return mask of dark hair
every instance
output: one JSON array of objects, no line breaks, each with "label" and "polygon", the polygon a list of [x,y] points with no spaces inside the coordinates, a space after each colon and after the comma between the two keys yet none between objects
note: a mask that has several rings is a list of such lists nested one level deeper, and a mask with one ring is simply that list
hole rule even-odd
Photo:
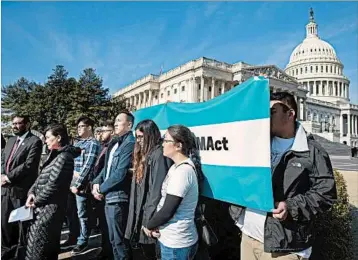
[{"label": "dark hair", "polygon": [[15,118],[22,118],[25,124],[29,123],[30,121],[30,119],[28,115],[20,114],[14,114],[16,115],[12,116],[12,120]]},{"label": "dark hair", "polygon": [[100,126],[103,127],[109,127],[114,128],[114,122],[110,120],[107,120],[100,122]]},{"label": "dark hair", "polygon": [[95,121],[94,123],[94,120],[93,120],[87,116],[81,116],[76,122],[77,126],[80,122],[82,122],[87,125],[92,127],[92,129],[93,129]]},{"label": "dark hair", "polygon": [[2,133],[1,134],[1,149],[5,148],[6,144],[6,141]]},{"label": "dark hair", "polygon": [[46,128],[45,132],[50,131],[55,137],[59,136],[61,137],[60,142],[61,147],[65,147],[64,146],[69,144],[70,142],[70,141],[67,130],[66,126],[65,126],[62,124],[53,124],[55,125],[50,125],[50,126]]},{"label": "dark hair", "polygon": [[294,96],[291,94],[287,92],[274,92],[276,93],[271,93],[270,98],[271,101],[280,101],[286,105],[295,112],[295,116],[294,118],[296,121],[297,117],[297,104]]},{"label": "dark hair", "polygon": [[182,125],[173,125],[168,128],[168,131],[170,135],[176,143],[181,143],[182,147],[181,152],[192,160],[195,166],[197,175],[200,182],[203,178],[201,162],[200,153],[198,147],[197,140],[195,136],[190,130],[190,129]]},{"label": "dark hair", "polygon": [[118,114],[118,115],[121,114],[126,114],[127,118],[127,121],[132,123],[132,127],[133,126],[135,119],[134,115],[130,112],[127,110],[121,110]]},{"label": "dark hair", "polygon": [[144,175],[145,163],[149,154],[151,153],[156,146],[160,144],[161,140],[161,135],[158,127],[153,120],[143,120],[137,124],[135,130],[141,131],[143,134],[143,145],[140,145],[137,141],[135,145],[133,157],[134,157],[133,164],[133,173],[136,179],[137,184],[142,180]]}]

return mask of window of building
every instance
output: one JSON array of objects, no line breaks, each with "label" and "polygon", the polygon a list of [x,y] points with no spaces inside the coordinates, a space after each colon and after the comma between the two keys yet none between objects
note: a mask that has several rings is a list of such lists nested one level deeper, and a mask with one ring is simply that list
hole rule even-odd
[{"label": "window of building", "polygon": [[326,66],[326,73],[328,73],[328,66]]},{"label": "window of building", "polygon": [[168,98],[170,95],[170,91],[168,89],[167,94]]},{"label": "window of building", "polygon": [[311,65],[310,67],[310,71],[312,74],[313,70],[313,67]]},{"label": "window of building", "polygon": [[182,86],[182,92],[185,91],[185,86]]},{"label": "window of building", "polygon": [[308,71],[308,68],[306,66],[305,68],[305,73],[309,72]]},{"label": "window of building", "polygon": [[292,70],[292,76],[296,75],[294,74],[294,70]]},{"label": "window of building", "polygon": [[334,68],[334,73],[336,73],[336,65]]},{"label": "window of building", "polygon": [[161,98],[163,98],[163,93],[161,93]]},{"label": "window of building", "polygon": [[319,94],[319,85],[316,85],[316,95]]},{"label": "window of building", "polygon": [[202,89],[201,88],[201,84],[198,84],[198,90]]},{"label": "window of building", "polygon": [[321,66],[321,73],[323,73],[323,66]]},{"label": "window of building", "polygon": [[174,94],[177,94],[177,89],[174,89]]},{"label": "window of building", "polygon": [[330,73],[332,73],[332,66],[330,66]]},{"label": "window of building", "polygon": [[318,66],[316,66],[316,73],[318,73]]},{"label": "window of building", "polygon": [[298,69],[296,69],[296,75],[298,75]]},{"label": "window of building", "polygon": [[300,74],[303,74],[303,68],[300,68]]},{"label": "window of building", "polygon": [[156,94],[155,99],[158,99],[158,96]]}]

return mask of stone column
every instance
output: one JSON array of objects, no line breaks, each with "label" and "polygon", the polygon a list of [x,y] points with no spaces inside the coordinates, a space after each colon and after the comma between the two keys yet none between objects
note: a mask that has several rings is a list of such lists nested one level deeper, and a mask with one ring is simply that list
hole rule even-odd
[{"label": "stone column", "polygon": [[340,131],[340,136],[343,136],[344,134],[344,124],[343,115],[345,114],[341,114],[340,117],[340,129],[339,127]]},{"label": "stone column", "polygon": [[303,121],[306,121],[307,119],[307,109],[306,98],[303,98],[303,104],[302,102],[303,112]]},{"label": "stone column", "polygon": [[148,104],[147,103],[148,107],[152,106],[153,102],[152,97],[153,99],[153,93],[151,92],[154,92],[150,89],[149,89]]},{"label": "stone column", "polygon": [[316,87],[316,81],[313,81],[313,93],[316,95],[318,95]]},{"label": "stone column", "polygon": [[147,90],[143,91],[143,106],[142,107],[144,108],[148,106],[147,103],[148,103],[147,98],[147,91],[145,91]]},{"label": "stone column", "polygon": [[203,102],[204,102],[204,85],[205,83],[204,78],[205,77],[201,76],[200,92],[200,101]]},{"label": "stone column", "polygon": [[354,130],[354,135],[357,135],[357,116],[355,115],[353,115],[353,120],[354,118],[353,123],[354,121],[353,127],[354,125],[353,132]]},{"label": "stone column", "polygon": [[137,101],[137,95],[134,95],[133,98],[133,106],[137,107],[138,103],[137,105],[138,102]]},{"label": "stone column", "polygon": [[198,102],[198,87],[194,76],[192,79],[191,77],[191,85],[192,91],[191,102],[195,102],[194,103]]},{"label": "stone column", "polygon": [[225,81],[222,81],[221,84],[221,94],[224,94],[225,92]]},{"label": "stone column", "polygon": [[351,116],[348,112],[347,114],[347,136],[350,136],[351,134]]},{"label": "stone column", "polygon": [[142,97],[142,93],[141,92],[137,95],[139,96],[138,103],[138,108],[142,108],[142,104],[143,100]]},{"label": "stone column", "polygon": [[306,117],[305,105],[305,101],[304,98],[300,98],[300,119],[301,121],[305,121],[306,120],[305,116]]},{"label": "stone column", "polygon": [[215,80],[216,79],[212,78],[212,88],[211,95],[211,99],[215,98]]}]

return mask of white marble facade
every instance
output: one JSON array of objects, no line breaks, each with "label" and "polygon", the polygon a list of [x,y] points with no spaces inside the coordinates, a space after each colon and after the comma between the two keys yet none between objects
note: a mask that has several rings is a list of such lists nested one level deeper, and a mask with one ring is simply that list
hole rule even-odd
[{"label": "white marble facade", "polygon": [[274,65],[253,66],[243,62],[231,64],[204,57],[190,61],[160,75],[151,74],[138,80],[116,92],[114,96],[125,98],[129,109],[138,109],[168,102],[202,102],[213,98],[231,89],[254,75],[266,75],[270,80],[270,87],[272,91],[288,91],[296,96],[298,105],[298,117],[308,131],[317,134],[330,140],[358,147],[358,105],[349,103],[349,88],[350,81],[343,75],[343,65],[339,60],[332,46],[318,37],[317,25],[314,20],[312,9],[309,22],[306,28],[306,37],[303,42],[296,47],[291,55],[289,63],[283,71]]}]

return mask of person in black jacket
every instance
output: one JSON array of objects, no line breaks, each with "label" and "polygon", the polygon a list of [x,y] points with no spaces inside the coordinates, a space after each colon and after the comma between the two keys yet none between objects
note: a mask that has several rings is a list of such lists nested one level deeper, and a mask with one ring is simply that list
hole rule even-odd
[{"label": "person in black jacket", "polygon": [[145,259],[157,259],[156,248],[156,239],[146,236],[142,230],[142,226],[146,226],[148,221],[154,214],[161,197],[161,187],[169,169],[173,162],[163,156],[163,150],[161,144],[161,137],[160,132],[156,124],[151,120],[144,120],[139,122],[135,129],[136,141],[134,150],[133,171],[130,199],[128,220],[125,235],[126,239],[130,240],[133,244],[137,244],[141,249]]},{"label": "person in black jacket", "polygon": [[34,208],[35,218],[30,227],[27,240],[26,255],[26,260],[47,260],[57,259],[60,247],[60,239],[63,220],[65,216],[67,199],[65,199],[69,189],[73,174],[74,166],[74,158],[82,154],[80,149],[69,145],[69,138],[67,132],[66,127],[62,125],[52,125],[46,131],[46,144],[51,152],[48,158],[42,168],[41,173],[29,191],[26,206]]},{"label": "person in black jacket", "polygon": [[[111,242],[110,244],[109,237],[108,228],[105,213],[105,201],[101,200],[93,199],[93,203],[95,216],[95,219],[98,219],[98,225],[101,232],[101,245],[102,249],[101,254],[96,259],[105,259],[109,260],[113,258],[112,249]],[[114,131],[114,122],[109,120],[101,123],[101,127],[97,129],[99,137],[99,141],[101,142],[101,151],[98,157],[94,167],[93,176],[90,177],[91,185],[93,180],[98,177],[98,176],[104,167],[105,163],[105,156],[109,146],[111,142],[115,142],[115,139],[113,139]]]},{"label": "person in black jacket", "polygon": [[17,254],[19,246],[19,235],[21,229],[23,235],[26,236],[27,222],[18,223],[20,222],[8,223],[9,216],[11,211],[24,205],[26,201],[28,191],[35,181],[38,175],[38,169],[41,156],[42,146],[42,141],[37,137],[31,133],[30,128],[31,123],[28,116],[24,115],[14,115],[12,122],[12,130],[16,136],[9,138],[2,155],[1,172],[1,252],[1,259],[12,259]]},{"label": "person in black jacket", "polygon": [[242,230],[241,259],[250,260],[262,260],[275,259],[279,260],[298,259],[309,259],[312,251],[314,223],[315,218],[331,208],[337,197],[336,187],[331,162],[327,153],[314,139],[311,135],[307,135],[302,126],[296,121],[297,105],[294,96],[286,92],[276,92],[271,95],[271,152],[272,184],[275,207],[271,212],[264,212],[253,209],[231,206],[230,213],[236,224]]}]

